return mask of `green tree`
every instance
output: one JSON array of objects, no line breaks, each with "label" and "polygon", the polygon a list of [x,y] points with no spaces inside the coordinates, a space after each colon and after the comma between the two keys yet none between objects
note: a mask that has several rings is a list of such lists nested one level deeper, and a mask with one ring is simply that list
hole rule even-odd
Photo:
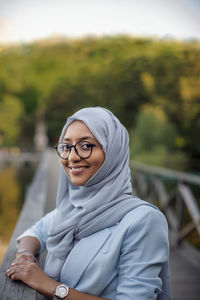
[{"label": "green tree", "polygon": [[131,151],[131,157],[138,161],[151,164],[156,165],[174,168],[183,170],[186,166],[186,158],[184,154],[178,149],[177,144],[177,140],[178,136],[177,132],[175,128],[169,121],[166,116],[164,112],[158,108],[154,107],[148,105],[144,107],[138,115],[135,129],[131,130],[131,141],[130,145]]},{"label": "green tree", "polygon": [[16,142],[18,138],[20,131],[20,120],[22,116],[23,112],[23,108],[18,98],[14,97],[10,95],[6,95],[0,103],[0,130],[2,138],[1,142],[5,145],[9,146],[16,145]]}]

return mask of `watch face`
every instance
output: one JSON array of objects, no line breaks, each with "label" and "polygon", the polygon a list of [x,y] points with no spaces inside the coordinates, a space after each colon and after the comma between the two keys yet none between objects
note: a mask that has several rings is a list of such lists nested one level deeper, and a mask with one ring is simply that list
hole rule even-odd
[{"label": "watch face", "polygon": [[56,292],[56,296],[57,296],[62,299],[68,295],[68,287],[64,285],[61,285],[57,287]]},{"label": "watch face", "polygon": [[66,294],[66,289],[64,287],[60,287],[59,289],[59,293],[61,297],[64,297]]}]

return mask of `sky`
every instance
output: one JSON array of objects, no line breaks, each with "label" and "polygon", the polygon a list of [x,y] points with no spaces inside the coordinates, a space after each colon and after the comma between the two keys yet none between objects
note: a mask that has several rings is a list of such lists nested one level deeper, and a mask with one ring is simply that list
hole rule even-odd
[{"label": "sky", "polygon": [[91,35],[95,35],[99,36],[103,35],[126,34],[130,34],[134,36],[149,36],[163,38],[168,37],[172,37],[180,39],[190,39],[195,38],[200,39],[200,0],[0,0],[0,43],[9,43],[30,42],[36,39],[41,39],[53,36],[79,37]]}]

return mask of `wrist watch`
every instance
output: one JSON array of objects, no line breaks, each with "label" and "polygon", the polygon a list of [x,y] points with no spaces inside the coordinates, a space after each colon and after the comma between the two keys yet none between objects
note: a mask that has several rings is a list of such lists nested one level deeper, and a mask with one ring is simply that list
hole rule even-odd
[{"label": "wrist watch", "polygon": [[62,285],[57,286],[54,297],[54,299],[64,299],[66,296],[67,298],[67,296],[69,292],[69,287],[64,284],[60,284]]}]

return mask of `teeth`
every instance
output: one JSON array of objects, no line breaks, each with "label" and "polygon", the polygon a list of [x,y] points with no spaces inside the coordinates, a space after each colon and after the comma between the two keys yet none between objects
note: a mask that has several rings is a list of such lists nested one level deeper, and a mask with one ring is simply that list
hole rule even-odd
[{"label": "teeth", "polygon": [[75,167],[72,167],[69,169],[74,170],[81,170],[85,168],[88,168],[86,167],[77,167],[79,168]]}]

